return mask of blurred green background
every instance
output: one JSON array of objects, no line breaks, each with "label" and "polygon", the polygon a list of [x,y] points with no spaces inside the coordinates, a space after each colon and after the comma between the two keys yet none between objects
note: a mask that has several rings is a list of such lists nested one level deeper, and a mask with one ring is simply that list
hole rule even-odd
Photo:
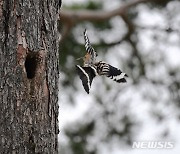
[{"label": "blurred green background", "polygon": [[[145,140],[172,141],[178,142],[175,137],[176,135],[176,129],[179,125],[180,115],[180,36],[180,0],[94,0],[64,0],[62,3],[59,28],[61,34],[60,49],[60,91],[59,98],[60,108],[59,121],[60,127],[59,144],[60,154],[113,154],[122,153],[122,149],[132,149],[132,145],[133,141]],[[89,95],[85,92],[74,66],[83,62],[75,60],[85,55],[84,39],[83,34],[85,28],[87,29],[88,35],[91,43],[98,54],[98,60],[103,60],[114,66],[119,68],[129,76],[127,84],[118,84],[105,77],[96,77],[92,83],[91,90]],[[100,16],[110,15],[115,9],[117,13],[108,18],[100,19]]]}]

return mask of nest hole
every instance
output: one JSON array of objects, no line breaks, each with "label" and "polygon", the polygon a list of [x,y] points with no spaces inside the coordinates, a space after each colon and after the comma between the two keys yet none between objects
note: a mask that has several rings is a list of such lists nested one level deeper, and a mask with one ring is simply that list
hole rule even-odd
[{"label": "nest hole", "polygon": [[25,67],[27,75],[28,80],[29,79],[33,79],[35,77],[37,65],[37,60],[36,55],[30,54],[28,54],[25,61]]}]

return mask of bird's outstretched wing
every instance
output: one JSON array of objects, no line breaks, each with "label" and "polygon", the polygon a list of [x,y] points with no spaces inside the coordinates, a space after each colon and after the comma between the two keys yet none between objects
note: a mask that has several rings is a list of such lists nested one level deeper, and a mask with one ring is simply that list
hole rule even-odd
[{"label": "bird's outstretched wing", "polygon": [[82,67],[78,65],[76,65],[76,68],[79,76],[82,82],[84,88],[87,93],[89,94],[89,92],[93,79],[96,75],[97,74],[96,72],[96,68],[92,66],[88,67]]},{"label": "bird's outstretched wing", "polygon": [[85,28],[84,35],[85,44],[85,48],[87,52],[87,53],[91,55],[91,59],[92,63],[95,63],[97,55],[96,51],[94,49],[90,43],[87,33],[86,29]]},{"label": "bird's outstretched wing", "polygon": [[129,76],[125,73],[124,73],[119,69],[110,65],[110,64],[105,63],[107,62],[100,61],[95,64],[97,67],[97,73],[100,75],[105,75],[109,78],[119,83],[123,82],[127,82],[126,81],[125,77],[127,77]]}]

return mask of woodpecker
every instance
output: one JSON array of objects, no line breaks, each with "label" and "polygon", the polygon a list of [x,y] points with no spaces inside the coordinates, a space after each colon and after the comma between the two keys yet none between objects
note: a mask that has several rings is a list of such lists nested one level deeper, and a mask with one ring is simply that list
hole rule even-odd
[{"label": "woodpecker", "polygon": [[82,82],[84,88],[87,93],[89,94],[89,93],[93,79],[98,75],[101,76],[105,76],[111,79],[116,82],[120,83],[124,83],[127,82],[125,77],[127,77],[129,76],[125,73],[124,73],[119,69],[115,67],[114,67],[107,63],[103,61],[96,61],[97,54],[96,52],[91,45],[89,39],[87,35],[87,31],[86,30],[84,31],[85,47],[87,52],[83,58],[84,64],[82,67],[80,65],[76,65],[76,68],[79,76]]}]

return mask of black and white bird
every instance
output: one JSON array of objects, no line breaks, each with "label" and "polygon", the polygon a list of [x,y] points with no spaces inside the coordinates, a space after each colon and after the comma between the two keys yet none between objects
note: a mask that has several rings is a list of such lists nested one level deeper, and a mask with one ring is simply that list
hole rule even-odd
[{"label": "black and white bird", "polygon": [[92,82],[95,76],[99,75],[100,76],[105,76],[119,83],[123,83],[127,82],[125,78],[126,77],[128,77],[129,76],[125,73],[124,73],[119,69],[115,67],[114,67],[107,63],[103,61],[96,62],[97,53],[96,52],[91,45],[89,39],[87,35],[87,31],[85,29],[84,35],[85,43],[85,47],[87,52],[86,54],[83,58],[84,64],[82,67],[80,65],[76,65],[76,68],[79,76],[82,82],[84,88],[87,93],[89,94]]},{"label": "black and white bird", "polygon": [[93,65],[96,61],[97,53],[92,46],[89,40],[86,29],[85,29],[84,33],[84,37],[85,43],[86,54],[83,59],[84,61],[84,66],[86,66]]}]

